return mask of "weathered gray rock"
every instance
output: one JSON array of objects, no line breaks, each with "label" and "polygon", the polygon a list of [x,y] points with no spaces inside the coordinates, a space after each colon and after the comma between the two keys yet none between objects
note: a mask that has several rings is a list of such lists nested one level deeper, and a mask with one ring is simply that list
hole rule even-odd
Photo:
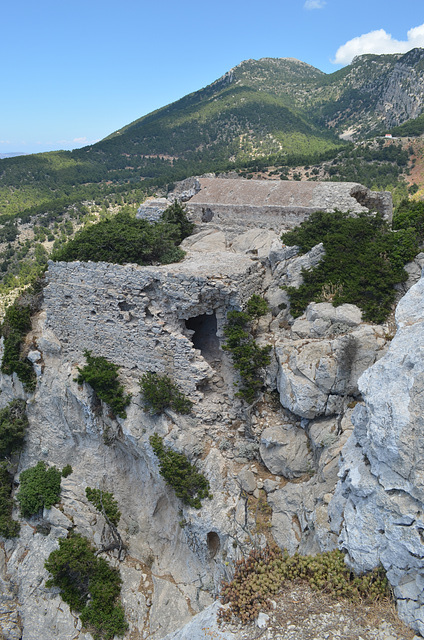
[{"label": "weathered gray rock", "polygon": [[183,628],[173,633],[166,635],[162,640],[206,640],[208,636],[217,640],[239,640],[240,634],[234,634],[227,629],[221,631],[217,618],[217,613],[221,606],[219,602],[217,601],[205,609],[199,614],[193,617],[191,621]]},{"label": "weathered gray rock", "polygon": [[248,469],[244,469],[239,473],[238,478],[240,485],[241,489],[252,495],[256,488],[256,481],[254,473]]},{"label": "weathered gray rock", "polygon": [[181,247],[184,251],[195,252],[210,252],[214,253],[226,250],[227,246],[225,235],[222,231],[213,229],[207,229],[196,234],[189,236],[181,243]]},{"label": "weathered gray rock", "polygon": [[273,315],[277,315],[284,309],[288,310],[290,305],[288,295],[281,287],[289,286],[298,287],[303,283],[302,269],[310,269],[316,267],[325,254],[325,252],[322,244],[317,245],[304,255],[298,256],[299,247],[293,246],[282,246],[280,241],[274,240],[271,245],[268,256],[271,265],[272,279],[265,293],[265,297],[271,309]]},{"label": "weathered gray rock", "polygon": [[308,252],[300,256],[295,256],[289,260],[283,261],[277,266],[273,274],[274,278],[280,278],[279,284],[282,285],[298,288],[303,283],[302,270],[310,270],[317,266],[324,256],[325,252],[322,242],[314,247]]},{"label": "weathered gray rock", "polygon": [[165,210],[171,203],[165,198],[157,198],[153,199],[147,200],[138,208],[136,216],[138,218],[143,219],[151,223],[157,222],[161,219],[162,215]]},{"label": "weathered gray rock", "polygon": [[411,262],[406,264],[404,268],[408,275],[408,279],[404,282],[395,285],[395,287],[399,293],[399,295],[403,295],[415,284],[416,284],[421,277],[424,266],[424,253],[420,252]]},{"label": "weathered gray rock", "polygon": [[299,247],[295,246],[289,246],[283,245],[280,240],[274,240],[270,246],[270,250],[268,256],[272,272],[274,272],[276,267],[282,263],[295,256],[299,253]]},{"label": "weathered gray rock", "polygon": [[398,600],[398,611],[404,620],[420,633],[424,633],[424,599],[423,594],[424,572],[422,563],[424,522],[422,507],[424,496],[424,403],[423,398],[424,380],[424,281],[422,277],[399,303],[396,314],[398,330],[386,355],[364,373],[359,380],[359,387],[365,401],[365,406],[358,406],[354,413],[355,432],[343,451],[340,478],[335,497],[331,505],[332,531],[340,532],[339,545],[348,552],[350,561],[357,570],[366,570],[383,563]]},{"label": "weathered gray rock", "polygon": [[274,242],[279,240],[275,232],[263,229],[251,229],[236,237],[231,244],[231,249],[235,252],[246,253],[263,258],[268,257],[271,248]]},{"label": "weathered gray rock", "polygon": [[191,198],[201,190],[200,182],[198,178],[194,176],[195,177],[190,177],[176,183],[175,187],[168,197],[169,200],[177,200],[181,202],[185,202]]},{"label": "weathered gray rock", "polygon": [[313,459],[308,447],[308,438],[305,432],[301,429],[289,424],[285,425],[266,428],[262,433],[260,444],[260,454],[263,462],[271,473],[291,479],[301,476],[313,467]]},{"label": "weathered gray rock", "polygon": [[[307,418],[313,418],[323,415],[329,415],[340,412],[342,397],[358,394],[357,381],[364,370],[376,361],[381,355],[385,344],[382,329],[366,325],[362,325],[350,332],[334,339],[306,339],[280,342],[276,347],[276,355],[279,366],[277,384],[282,405],[297,415]],[[306,328],[309,321],[305,318],[302,323],[298,321],[297,330],[303,334],[310,330]],[[345,313],[345,319],[348,320],[349,315]]]}]

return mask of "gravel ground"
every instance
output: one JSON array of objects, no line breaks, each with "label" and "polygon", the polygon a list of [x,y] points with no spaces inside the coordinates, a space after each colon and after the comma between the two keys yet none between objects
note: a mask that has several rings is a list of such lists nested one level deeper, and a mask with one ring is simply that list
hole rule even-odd
[{"label": "gravel ground", "polygon": [[295,585],[288,587],[272,602],[271,611],[260,614],[257,623],[243,627],[238,625],[225,625],[226,629],[242,640],[409,640],[418,639],[413,632],[398,619],[393,602],[383,602],[372,605],[354,604],[347,601],[336,601],[325,595],[318,594],[305,585]]}]

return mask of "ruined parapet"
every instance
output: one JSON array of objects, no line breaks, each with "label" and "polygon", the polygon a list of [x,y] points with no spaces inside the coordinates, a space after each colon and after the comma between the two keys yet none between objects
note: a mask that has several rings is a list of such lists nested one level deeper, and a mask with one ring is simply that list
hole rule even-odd
[{"label": "ruined parapet", "polygon": [[227,252],[190,258],[181,263],[152,267],[103,263],[61,262],[49,264],[44,295],[47,317],[46,325],[62,344],[63,356],[80,362],[86,349],[103,356],[137,375],[149,371],[171,374],[187,393],[194,393],[197,385],[210,376],[210,369],[205,359],[199,357],[190,338],[197,325],[193,328],[185,324],[191,319],[215,314],[218,334],[222,331],[228,309],[242,306],[259,287],[263,274],[262,265],[246,256],[231,254]]},{"label": "ruined parapet", "polygon": [[348,211],[354,214],[370,210],[380,212],[390,223],[392,218],[392,201],[390,192],[373,192],[358,183],[341,182],[285,181],[263,180],[231,179],[201,177],[199,180],[201,188],[187,203],[189,213],[196,223],[208,223],[217,227],[225,227],[229,234],[255,227],[271,229],[277,232],[294,228],[316,211]]},{"label": "ruined parapet", "polygon": [[356,199],[359,204],[371,211],[376,211],[379,213],[390,223],[392,222],[393,212],[393,205],[391,193],[388,191],[378,192],[372,191],[366,187],[358,184],[353,187],[350,193],[352,197]]}]

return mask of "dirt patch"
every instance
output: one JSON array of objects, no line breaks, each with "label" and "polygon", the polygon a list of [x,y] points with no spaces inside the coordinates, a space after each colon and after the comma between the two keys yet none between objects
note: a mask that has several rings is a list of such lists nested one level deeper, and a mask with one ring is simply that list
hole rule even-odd
[{"label": "dirt patch", "polygon": [[278,595],[271,603],[271,609],[265,613],[269,618],[262,629],[255,624],[244,626],[228,625],[228,629],[239,634],[240,639],[247,640],[265,639],[284,640],[359,640],[412,640],[415,634],[398,619],[393,602],[385,601],[369,605],[363,603],[355,604],[348,601],[337,601],[326,595],[315,592],[308,585],[291,583],[285,585]]}]

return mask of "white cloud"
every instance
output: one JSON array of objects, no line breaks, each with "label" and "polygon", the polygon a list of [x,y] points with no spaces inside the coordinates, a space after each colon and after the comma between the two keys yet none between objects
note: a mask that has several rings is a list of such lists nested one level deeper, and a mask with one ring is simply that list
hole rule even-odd
[{"label": "white cloud", "polygon": [[72,142],[77,143],[82,143],[88,140],[87,139],[86,137],[77,137],[79,138],[74,138]]},{"label": "white cloud", "polygon": [[325,0],[306,0],[305,5],[304,3],[304,8],[308,10],[318,9],[322,9],[325,6],[326,2]]},{"label": "white cloud", "polygon": [[376,30],[351,39],[339,48],[336,53],[333,63],[338,64],[349,64],[355,56],[363,54],[378,54],[405,53],[415,47],[424,47],[424,23],[422,25],[412,28],[407,33],[407,40],[403,41],[395,39],[383,29]]}]

